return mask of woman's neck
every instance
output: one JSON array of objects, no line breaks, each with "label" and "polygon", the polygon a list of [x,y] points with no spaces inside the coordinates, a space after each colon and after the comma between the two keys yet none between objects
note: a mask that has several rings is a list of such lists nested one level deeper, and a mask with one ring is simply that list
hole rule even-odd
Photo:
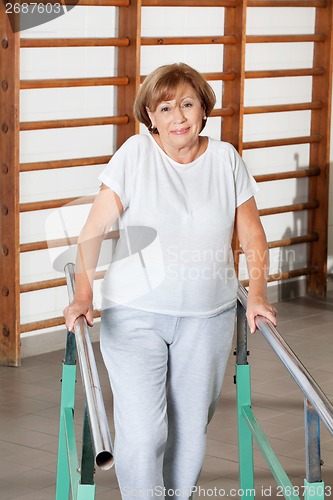
[{"label": "woman's neck", "polygon": [[172,159],[178,163],[183,164],[187,164],[192,162],[200,156],[206,151],[208,143],[208,138],[203,136],[198,136],[198,140],[192,144],[188,146],[177,149],[175,148],[168,147],[168,145],[163,144],[158,134],[151,135],[157,143],[164,152]]}]

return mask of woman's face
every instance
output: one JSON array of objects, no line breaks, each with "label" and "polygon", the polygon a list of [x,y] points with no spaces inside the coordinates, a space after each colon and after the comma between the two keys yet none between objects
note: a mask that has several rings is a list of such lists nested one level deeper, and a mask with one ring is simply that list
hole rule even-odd
[{"label": "woman's face", "polygon": [[159,138],[163,146],[167,149],[178,149],[190,147],[198,142],[198,137],[202,127],[202,123],[205,113],[195,90],[190,84],[186,84],[177,88],[173,99],[167,101],[163,101],[158,104],[155,111],[150,111],[147,107],[147,111],[153,127],[156,127],[159,133]]}]

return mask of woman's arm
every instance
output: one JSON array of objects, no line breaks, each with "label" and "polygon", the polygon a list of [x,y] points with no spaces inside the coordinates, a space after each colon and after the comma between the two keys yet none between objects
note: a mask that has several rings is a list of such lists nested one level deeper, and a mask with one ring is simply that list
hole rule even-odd
[{"label": "woman's arm", "polygon": [[236,211],[236,220],[235,224],[237,235],[246,258],[249,277],[249,289],[247,309],[247,317],[249,326],[252,333],[256,330],[255,317],[258,315],[264,316],[276,326],[276,310],[268,303],[266,295],[267,291],[267,281],[269,266],[269,250],[267,244],[266,237],[261,223],[254,198],[253,197],[238,207]]},{"label": "woman's arm", "polygon": [[73,331],[75,321],[79,316],[83,315],[87,318],[87,322],[91,327],[93,323],[93,309],[92,305],[93,293],[93,281],[102,243],[106,235],[123,210],[122,204],[117,194],[103,184],[95,199],[85,224],[79,235],[77,250],[75,277],[75,292],[74,299],[70,305],[64,309],[64,314],[66,321],[66,326],[69,331]]}]

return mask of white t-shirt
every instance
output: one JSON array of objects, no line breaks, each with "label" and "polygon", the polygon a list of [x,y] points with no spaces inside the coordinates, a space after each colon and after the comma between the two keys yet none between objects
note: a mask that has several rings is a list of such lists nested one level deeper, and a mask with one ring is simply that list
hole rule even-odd
[{"label": "white t-shirt", "polygon": [[231,244],[236,208],[256,194],[257,187],[253,178],[248,172],[242,159],[232,145],[209,138],[207,150],[190,164],[180,164],[169,157],[150,135],[138,134],[127,140],[115,154],[99,178],[119,196],[124,209],[119,221],[120,235],[113,257],[102,286],[103,308],[121,304],[143,310],[177,316],[189,316],[206,317],[213,316],[233,306],[236,300],[237,286]]}]

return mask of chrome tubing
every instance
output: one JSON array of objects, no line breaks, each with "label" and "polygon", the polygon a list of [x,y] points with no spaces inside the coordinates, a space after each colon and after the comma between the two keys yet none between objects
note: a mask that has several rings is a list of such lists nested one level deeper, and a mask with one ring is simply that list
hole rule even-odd
[{"label": "chrome tubing", "polygon": [[[111,438],[106,415],[96,364],[88,329],[84,316],[80,316],[75,323],[75,331],[76,345],[83,385],[86,398],[86,402],[89,419],[96,464],[100,469],[105,470],[110,469],[114,464]],[[75,267],[73,263],[68,263],[64,268],[66,279],[69,299],[70,303],[73,300],[75,287]]]},{"label": "chrome tubing", "polygon": [[[310,402],[316,411],[322,421],[326,426],[332,436],[333,434],[333,405],[290,347],[284,340],[273,324],[268,320],[263,317],[258,316],[256,319],[256,325],[294,379],[306,397]],[[247,291],[240,283],[238,286],[237,298],[246,311],[247,303]]]}]

